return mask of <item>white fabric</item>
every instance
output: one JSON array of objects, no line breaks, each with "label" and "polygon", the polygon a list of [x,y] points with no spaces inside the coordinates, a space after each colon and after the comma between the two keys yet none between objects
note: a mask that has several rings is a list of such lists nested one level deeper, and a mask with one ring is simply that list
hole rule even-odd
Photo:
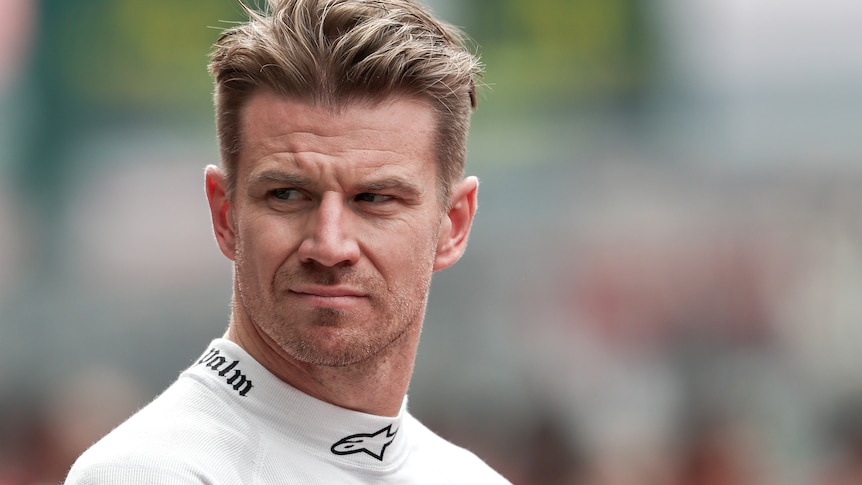
[{"label": "white fabric", "polygon": [[326,484],[503,484],[510,483],[473,454],[440,438],[408,413],[405,402],[398,417],[389,418],[352,411],[329,404],[307,395],[278,379],[233,342],[217,338],[198,361],[182,374],[165,392],[102,439],[80,457],[68,475],[66,484]]}]

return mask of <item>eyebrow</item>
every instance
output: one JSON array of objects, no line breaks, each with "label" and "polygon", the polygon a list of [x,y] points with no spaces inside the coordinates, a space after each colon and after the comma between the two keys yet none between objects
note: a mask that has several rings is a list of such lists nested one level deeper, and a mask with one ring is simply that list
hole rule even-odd
[{"label": "eyebrow", "polygon": [[[421,196],[424,192],[418,185],[402,177],[393,176],[361,182],[356,185],[356,190],[363,192],[374,192],[384,190],[393,190],[417,197]],[[294,187],[308,187],[313,184],[313,180],[309,177],[303,175],[276,170],[266,170],[251,177],[250,182],[252,185],[263,184],[274,182],[280,183]]]},{"label": "eyebrow", "polygon": [[360,190],[373,192],[383,190],[394,190],[406,193],[415,196],[420,196],[423,192],[419,187],[419,186],[405,179],[398,177],[388,177],[381,179],[364,182],[357,185]]},{"label": "eyebrow", "polygon": [[310,178],[302,175],[275,170],[267,170],[253,176],[250,181],[253,184],[257,184],[271,182],[277,182],[286,184],[297,187],[305,187],[311,185],[312,181]]}]

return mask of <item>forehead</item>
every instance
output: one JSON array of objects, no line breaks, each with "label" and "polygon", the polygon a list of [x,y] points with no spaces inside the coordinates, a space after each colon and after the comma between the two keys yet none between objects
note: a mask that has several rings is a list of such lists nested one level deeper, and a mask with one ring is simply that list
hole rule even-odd
[{"label": "forehead", "polygon": [[435,126],[435,113],[429,102],[417,97],[395,96],[373,103],[353,102],[334,108],[318,105],[283,97],[268,91],[261,91],[251,97],[241,113],[240,124],[242,143],[241,158],[255,157],[266,151],[281,150],[296,153],[319,150],[333,154],[343,151],[362,151],[393,152],[402,156],[434,156]]},{"label": "forehead", "polygon": [[373,178],[411,180],[424,192],[437,185],[438,171],[436,151],[436,113],[427,100],[414,97],[392,97],[373,104],[351,103],[335,110],[263,91],[252,96],[241,113],[240,124],[242,142],[233,179],[236,185],[247,185],[265,172],[293,173],[319,184],[333,184],[342,189],[364,183],[373,183]]}]

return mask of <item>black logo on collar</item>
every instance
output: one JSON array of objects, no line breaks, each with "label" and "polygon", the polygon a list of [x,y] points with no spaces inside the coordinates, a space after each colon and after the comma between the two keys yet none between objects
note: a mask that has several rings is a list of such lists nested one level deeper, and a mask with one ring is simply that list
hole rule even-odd
[{"label": "black logo on collar", "polygon": [[390,425],[374,433],[361,433],[348,436],[333,444],[331,448],[331,452],[337,455],[348,455],[363,452],[383,462],[383,456],[386,449],[394,440],[397,430],[392,431]]},{"label": "black logo on collar", "polygon": [[252,381],[236,367],[241,363],[237,360],[228,361],[221,353],[218,349],[210,348],[197,363],[215,371],[220,376],[225,378],[228,385],[238,392],[240,396],[245,397],[253,387]]}]

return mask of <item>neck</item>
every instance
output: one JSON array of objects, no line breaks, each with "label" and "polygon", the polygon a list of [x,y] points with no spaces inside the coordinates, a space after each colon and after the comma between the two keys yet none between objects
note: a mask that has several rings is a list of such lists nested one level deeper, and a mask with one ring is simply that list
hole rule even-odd
[{"label": "neck", "polygon": [[413,324],[397,339],[377,354],[360,363],[344,366],[319,366],[297,361],[285,352],[252,322],[240,315],[235,308],[225,337],[241,347],[277,377],[295,388],[313,397],[340,407],[375,415],[395,417],[399,413],[410,382],[421,329],[421,321]]}]

